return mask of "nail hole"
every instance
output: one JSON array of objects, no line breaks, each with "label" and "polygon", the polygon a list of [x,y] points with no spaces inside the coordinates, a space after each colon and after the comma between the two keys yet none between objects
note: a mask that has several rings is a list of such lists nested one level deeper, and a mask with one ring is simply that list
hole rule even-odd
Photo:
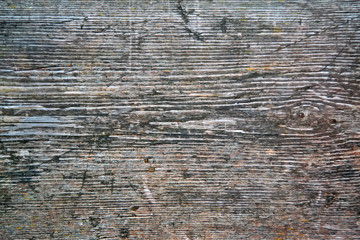
[{"label": "nail hole", "polygon": [[306,115],[302,112],[300,112],[296,115],[300,118],[304,118],[305,116]]}]

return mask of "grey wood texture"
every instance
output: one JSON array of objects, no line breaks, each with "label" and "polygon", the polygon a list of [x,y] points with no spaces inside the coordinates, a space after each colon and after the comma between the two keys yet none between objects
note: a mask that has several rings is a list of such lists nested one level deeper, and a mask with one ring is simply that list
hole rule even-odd
[{"label": "grey wood texture", "polygon": [[359,52],[360,0],[254,0],[250,1],[210,0],[85,1],[79,0],[1,0],[0,5],[0,207],[0,239],[214,239],[360,239],[360,213],[359,176],[360,170],[360,83]]}]

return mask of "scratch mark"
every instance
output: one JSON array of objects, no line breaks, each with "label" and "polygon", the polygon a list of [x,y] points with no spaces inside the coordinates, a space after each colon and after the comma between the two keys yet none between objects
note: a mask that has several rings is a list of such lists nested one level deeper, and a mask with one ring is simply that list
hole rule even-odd
[{"label": "scratch mark", "polygon": [[183,19],[184,23],[186,24],[190,23],[189,22],[188,14],[186,10],[182,5],[182,0],[179,0],[178,3],[177,9],[178,9],[182,19]]},{"label": "scratch mark", "polygon": [[188,33],[192,34],[192,35],[195,40],[204,41],[204,38],[200,35],[202,34],[191,29],[187,26],[185,26],[185,30],[186,29]]},{"label": "scratch mark", "polygon": [[155,199],[152,194],[152,193],[148,187],[146,183],[144,183],[144,191],[145,195],[152,204],[156,204],[157,203]]},{"label": "scratch mark", "polygon": [[188,12],[182,4],[182,0],[179,0],[178,3],[177,9],[179,10],[179,13],[185,25],[185,30],[189,33],[190,33],[192,37],[196,40],[204,42],[204,40],[203,36],[200,35],[202,34],[192,29],[188,26],[189,20],[189,19],[188,15],[192,13],[191,11]]},{"label": "scratch mark", "polygon": [[151,204],[156,204],[157,202],[153,196],[153,195],[149,188],[147,184],[147,181],[146,176],[143,176],[144,182],[144,187],[143,185],[145,197],[148,199]]}]

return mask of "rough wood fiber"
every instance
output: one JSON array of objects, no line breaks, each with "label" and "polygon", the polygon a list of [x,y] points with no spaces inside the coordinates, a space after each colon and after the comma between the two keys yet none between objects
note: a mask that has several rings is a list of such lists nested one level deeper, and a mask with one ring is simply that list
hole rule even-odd
[{"label": "rough wood fiber", "polygon": [[192,0],[106,1],[4,0],[0,2],[0,127],[1,188],[0,193],[1,239],[274,239],[360,239],[360,211],[359,180],[360,166],[360,82],[359,77],[360,1],[354,0],[250,0]]}]

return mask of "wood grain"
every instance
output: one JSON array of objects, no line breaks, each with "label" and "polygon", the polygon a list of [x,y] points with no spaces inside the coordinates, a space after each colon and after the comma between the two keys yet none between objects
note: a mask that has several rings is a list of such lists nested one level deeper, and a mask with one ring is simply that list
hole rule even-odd
[{"label": "wood grain", "polygon": [[88,1],[76,0],[7,1],[0,1],[0,188],[0,239],[267,239],[360,239],[360,185],[360,85],[359,50],[360,2],[355,0],[255,0],[251,1],[211,0]]}]

